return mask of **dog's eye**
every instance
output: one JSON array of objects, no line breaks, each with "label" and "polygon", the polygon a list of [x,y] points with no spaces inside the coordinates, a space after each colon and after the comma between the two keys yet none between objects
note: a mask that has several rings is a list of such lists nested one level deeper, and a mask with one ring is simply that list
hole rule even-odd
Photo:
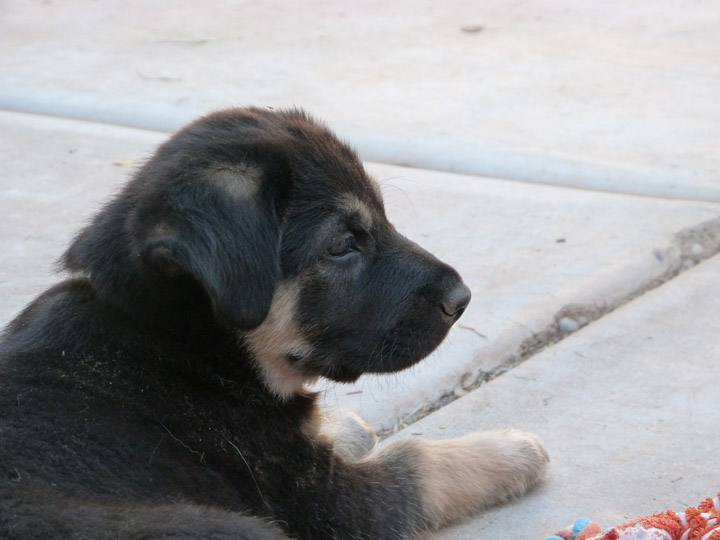
[{"label": "dog's eye", "polygon": [[352,235],[348,235],[328,248],[327,252],[331,257],[336,258],[342,258],[353,252],[357,251],[355,244],[355,240]]}]

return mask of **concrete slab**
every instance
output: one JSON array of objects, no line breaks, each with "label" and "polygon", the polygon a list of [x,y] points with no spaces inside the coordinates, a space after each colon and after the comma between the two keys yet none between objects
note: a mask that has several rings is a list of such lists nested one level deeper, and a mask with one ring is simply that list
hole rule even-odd
[{"label": "concrete slab", "polygon": [[[459,269],[473,292],[473,302],[438,354],[401,375],[363,378],[356,384],[323,386],[328,406],[342,405],[362,412],[377,428],[391,428],[412,409],[427,407],[455,388],[465,373],[465,387],[473,387],[477,379],[517,361],[522,355],[549,343],[606,312],[636,294],[720,249],[720,205],[616,195],[448,174],[367,163],[368,169],[379,179],[385,193],[388,213],[401,231]],[[5,112],[0,114],[0,215],[4,215],[0,227],[0,322],[4,322],[53,281],[52,266],[79,227],[133,171],[134,165],[149,155],[165,135],[138,130]]]},{"label": "concrete slab", "polygon": [[495,380],[415,424],[394,437],[450,438],[473,430],[515,426],[538,433],[546,441],[551,457],[551,478],[545,486],[513,504],[491,510],[473,520],[433,536],[439,540],[463,540],[513,538],[542,540],[581,517],[589,517],[608,528],[632,517],[673,509],[679,511],[717,493],[720,483],[720,470],[714,466],[720,444],[720,391],[716,382],[720,376],[718,323],[720,257],[716,256],[659,288],[630,303]]},{"label": "concrete slab", "polygon": [[666,0],[575,2],[564,0],[489,0],[482,2],[417,0],[345,2],[341,0],[312,0],[300,3],[177,0],[171,6],[138,0],[76,0],[72,2],[5,0],[0,25],[0,107],[170,131],[208,109],[236,105],[301,105],[327,119],[359,148],[364,159],[496,177],[670,197],[720,201],[720,32],[720,4],[713,2],[681,2]]}]

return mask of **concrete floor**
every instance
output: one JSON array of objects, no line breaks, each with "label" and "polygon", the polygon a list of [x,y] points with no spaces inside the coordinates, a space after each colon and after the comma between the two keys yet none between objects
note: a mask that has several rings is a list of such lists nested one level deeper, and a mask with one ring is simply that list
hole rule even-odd
[{"label": "concrete floor", "polygon": [[[720,7],[711,2],[681,3],[670,1],[574,3],[563,0],[474,3],[452,0],[440,7],[431,2],[304,2],[174,2],[171,8],[141,1],[4,2],[0,35],[0,97],[0,323],[5,324],[22,306],[58,278],[52,266],[75,232],[174,128],[214,108],[242,104],[308,107],[357,147],[383,188],[389,216],[404,233],[458,268],[473,292],[473,302],[445,345],[424,363],[396,377],[364,377],[354,385],[321,385],[327,406],[353,407],[378,428],[440,438],[487,427],[512,425],[536,431],[547,440],[553,459],[553,478],[544,488],[508,507],[493,510],[437,538],[543,538],[585,514],[608,526],[634,515],[687,506],[719,490],[720,476],[709,467],[720,445],[717,376],[720,335],[717,322],[720,237],[720,87]],[[413,419],[458,396],[457,400],[414,424]]]}]

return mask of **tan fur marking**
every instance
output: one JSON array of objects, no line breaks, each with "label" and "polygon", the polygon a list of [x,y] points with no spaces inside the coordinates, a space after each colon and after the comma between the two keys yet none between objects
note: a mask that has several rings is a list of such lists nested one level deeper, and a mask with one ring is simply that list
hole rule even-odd
[{"label": "tan fur marking", "polygon": [[218,168],[213,170],[210,175],[210,180],[212,184],[221,189],[236,200],[244,200],[252,198],[258,190],[260,186],[262,177],[262,170],[258,167],[249,165],[245,166],[231,166]]},{"label": "tan fur marking", "polygon": [[317,441],[321,441],[331,447],[332,442],[323,431],[323,427],[325,419],[325,415],[321,407],[317,405],[315,405],[310,412],[310,414],[304,418],[301,427],[301,429],[307,438]]},{"label": "tan fur marking", "polygon": [[343,408],[324,413],[322,421],[317,437],[321,437],[332,444],[334,451],[348,461],[356,461],[367,455],[379,440],[374,430],[362,417],[350,410]]},{"label": "tan fur marking", "polygon": [[474,432],[461,438],[438,441],[414,438],[404,439],[373,451],[363,462],[404,460],[415,470],[421,493],[422,515],[431,528],[436,528],[469,516],[482,509],[518,497],[546,478],[549,460],[542,442],[535,435],[515,430]]},{"label": "tan fur marking", "polygon": [[425,514],[436,527],[473,514],[479,510],[520,496],[545,478],[549,461],[547,453],[540,439],[533,435],[515,430],[474,432],[461,438],[441,441],[417,440],[419,452],[419,470],[423,494],[422,501]]},{"label": "tan fur marking", "polygon": [[269,313],[267,317],[260,326],[245,335],[246,342],[256,357],[265,384],[279,398],[286,399],[302,390],[305,384],[314,381],[316,377],[307,377],[287,356],[292,355],[302,358],[308,355],[311,349],[300,333],[294,318],[298,290],[296,282],[290,281],[280,284],[274,294]]},{"label": "tan fur marking", "polygon": [[373,213],[368,205],[358,198],[352,195],[346,195],[342,201],[343,205],[347,208],[349,212],[356,213],[359,215],[363,226],[369,229],[372,225],[373,221]]},{"label": "tan fur marking", "polygon": [[153,239],[163,237],[167,237],[174,236],[175,233],[173,228],[169,224],[165,222],[160,222],[153,226],[148,236],[149,239]]}]

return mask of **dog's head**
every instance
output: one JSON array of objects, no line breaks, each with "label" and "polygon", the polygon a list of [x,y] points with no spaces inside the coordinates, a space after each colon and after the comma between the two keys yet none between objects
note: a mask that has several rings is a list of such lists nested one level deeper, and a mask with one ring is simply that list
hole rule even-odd
[{"label": "dog's head", "polygon": [[408,367],[429,354],[439,344],[470,301],[470,293],[456,272],[398,233],[386,218],[378,185],[367,176],[356,154],[327,129],[299,111],[276,112],[258,109],[238,109],[216,113],[191,124],[165,143],[119,196],[77,238],[63,259],[70,270],[87,272],[101,294],[130,313],[142,311],[172,322],[179,318],[207,316],[240,336],[259,366],[266,384],[278,395],[288,396],[306,380],[322,375],[335,380],[350,381],[365,373],[393,372]]}]

